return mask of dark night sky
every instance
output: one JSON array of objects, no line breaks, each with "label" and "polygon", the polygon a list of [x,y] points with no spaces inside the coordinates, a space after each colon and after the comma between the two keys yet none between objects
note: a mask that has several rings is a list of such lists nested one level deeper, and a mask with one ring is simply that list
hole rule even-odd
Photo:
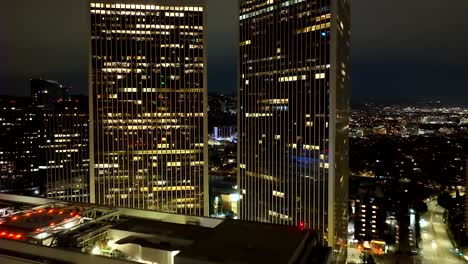
[{"label": "dark night sky", "polygon": [[[430,100],[438,99],[448,103],[468,103],[468,72],[468,20],[466,14],[468,7],[468,0],[451,0],[447,1],[433,0],[353,0],[352,5],[352,81],[351,92],[353,101],[365,99],[405,101]],[[15,0],[2,2],[0,13],[0,94],[27,95],[29,87],[28,78],[41,76],[74,86],[75,93],[87,93],[86,17],[86,0]],[[237,31],[236,0],[209,0],[210,13],[208,18],[209,36],[209,92],[216,92],[234,93],[236,89]]]}]

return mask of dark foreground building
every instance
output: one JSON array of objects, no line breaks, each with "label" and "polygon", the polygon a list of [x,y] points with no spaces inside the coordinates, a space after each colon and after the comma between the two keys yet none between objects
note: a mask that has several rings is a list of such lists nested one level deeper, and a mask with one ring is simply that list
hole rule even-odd
[{"label": "dark foreground building", "polygon": [[347,240],[348,132],[349,101],[348,97],[350,28],[350,0],[240,0],[240,50],[239,123],[239,186],[242,198],[240,202],[240,218],[246,220],[268,222],[314,229],[322,234],[327,244],[333,248],[335,260],[342,264],[345,260]]},{"label": "dark foreground building", "polygon": [[286,263],[309,264],[330,263],[331,248],[319,246],[317,235],[313,232],[292,227],[235,220],[224,220],[133,209],[100,206],[95,204],[77,203],[67,203],[55,200],[0,194],[0,222],[0,263],[105,263],[114,264],[123,263],[193,264],[240,263],[263,263],[282,264]]}]

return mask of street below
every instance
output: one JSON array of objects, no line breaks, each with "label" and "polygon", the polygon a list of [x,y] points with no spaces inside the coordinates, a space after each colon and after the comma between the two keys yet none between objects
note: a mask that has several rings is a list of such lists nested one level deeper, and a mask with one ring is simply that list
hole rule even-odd
[{"label": "street below", "polygon": [[436,200],[432,200],[427,203],[428,207],[428,211],[421,216],[421,233],[422,239],[420,243],[421,252],[420,257],[423,263],[431,264],[434,263],[440,264],[445,263],[467,263],[462,257],[459,257],[448,235],[447,226],[443,221],[444,208],[438,205]]}]

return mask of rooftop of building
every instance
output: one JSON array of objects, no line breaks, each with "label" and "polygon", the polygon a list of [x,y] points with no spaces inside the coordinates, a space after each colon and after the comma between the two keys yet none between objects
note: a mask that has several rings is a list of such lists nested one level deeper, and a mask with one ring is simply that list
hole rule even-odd
[{"label": "rooftop of building", "polygon": [[52,227],[61,223],[68,222],[72,221],[76,219],[81,218],[77,213],[77,212],[70,208],[59,209],[55,209],[51,207],[35,209],[21,211],[17,213],[4,218],[0,221],[1,229],[16,229],[19,231],[28,232],[32,232],[43,229],[48,227]]},{"label": "rooftop of building", "polygon": [[300,255],[301,245],[309,236],[311,231],[301,230],[297,227],[288,227],[279,225],[235,220],[224,220],[221,224],[216,227],[205,239],[197,241],[177,255],[177,258],[197,259],[214,263],[241,263],[247,259],[251,263],[290,263],[291,259]]},{"label": "rooftop of building", "polygon": [[201,238],[213,229],[211,228],[188,224],[176,224],[168,222],[158,221],[146,219],[131,218],[126,221],[113,226],[113,229],[122,230],[138,233],[148,234],[155,235],[161,237],[168,237],[194,241]]},{"label": "rooftop of building", "polygon": [[[14,255],[24,255],[43,258],[49,261],[66,261],[73,263],[87,263],[106,260],[102,263],[121,263],[127,261],[146,263],[153,262],[161,264],[170,263],[180,264],[190,263],[310,263],[311,256],[322,261],[328,258],[330,250],[317,245],[317,237],[314,232],[293,227],[235,220],[227,220],[132,209],[101,206],[92,204],[74,203],[38,198],[0,194],[0,203],[4,209],[4,214],[0,219],[0,239],[6,239],[0,245],[0,249],[8,250]],[[103,255],[108,259],[100,259]]]}]

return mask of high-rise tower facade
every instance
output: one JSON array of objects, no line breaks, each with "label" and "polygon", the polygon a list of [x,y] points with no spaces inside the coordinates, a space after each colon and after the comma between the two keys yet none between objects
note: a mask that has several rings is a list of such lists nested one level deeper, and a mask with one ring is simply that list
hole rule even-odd
[{"label": "high-rise tower facade", "polygon": [[91,164],[95,169],[91,176],[92,194],[96,194],[91,200],[97,203],[128,207],[196,215],[202,215],[209,212],[202,209],[208,204],[207,171],[207,106],[206,53],[204,30],[206,8],[203,1],[177,0],[121,0],[90,1],[91,31],[91,76],[90,95],[93,143]]},{"label": "high-rise tower facade", "polygon": [[241,219],[282,224],[314,229],[323,234],[325,243],[333,247],[336,261],[343,262],[346,255],[348,158],[348,107],[350,16],[349,0],[240,0],[240,40],[239,127],[239,163],[240,215]]},{"label": "high-rise tower facade", "polygon": [[46,197],[64,200],[80,202],[89,202],[89,164],[88,101],[86,96],[70,96],[70,87],[65,86],[54,80],[48,80],[42,79],[31,79],[31,94],[35,116],[37,120],[37,142],[32,141],[31,145],[36,145],[38,158],[40,162],[39,171],[40,183],[45,185]]},{"label": "high-rise tower facade", "polygon": [[73,96],[70,100],[56,102],[53,106],[53,110],[44,111],[45,143],[42,147],[45,152],[45,156],[42,160],[46,163],[40,168],[46,171],[46,187],[47,197],[62,200],[81,202],[89,202],[89,127],[88,98],[85,96]]}]

